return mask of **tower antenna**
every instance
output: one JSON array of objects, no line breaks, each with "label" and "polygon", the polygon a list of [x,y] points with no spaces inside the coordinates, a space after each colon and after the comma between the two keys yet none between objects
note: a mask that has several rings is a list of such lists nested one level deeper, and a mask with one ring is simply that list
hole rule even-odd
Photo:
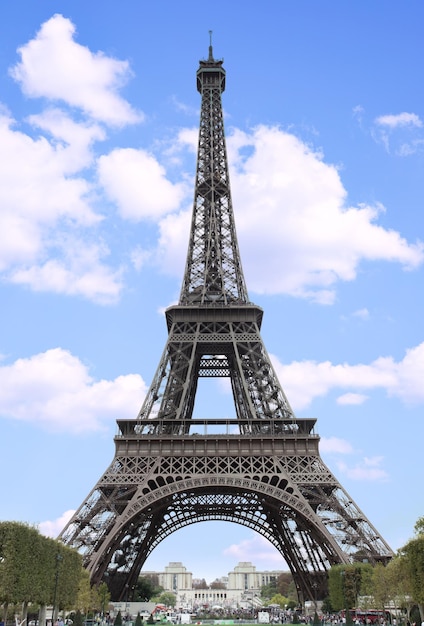
[{"label": "tower antenna", "polygon": [[209,37],[210,41],[209,46],[209,56],[208,60],[211,61],[213,61],[212,41],[212,30],[209,30]]}]

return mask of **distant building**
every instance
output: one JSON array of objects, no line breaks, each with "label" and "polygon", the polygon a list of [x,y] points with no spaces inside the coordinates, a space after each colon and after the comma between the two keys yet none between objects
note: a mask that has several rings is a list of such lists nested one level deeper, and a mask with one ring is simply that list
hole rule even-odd
[{"label": "distant building", "polygon": [[250,562],[240,562],[228,576],[228,586],[235,589],[240,589],[245,591],[250,590],[260,590],[261,587],[277,580],[278,576],[283,572],[279,571],[273,571],[257,572],[255,566]]},{"label": "distant building", "polygon": [[166,591],[176,594],[176,609],[193,611],[202,608],[259,608],[262,604],[260,597],[260,588],[276,580],[282,572],[281,570],[257,572],[256,567],[249,562],[241,562],[228,574],[228,578],[224,577],[218,580],[226,585],[224,589],[194,589],[193,584],[201,581],[193,580],[192,575],[181,562],[170,562],[163,572],[142,571],[139,575],[156,575],[160,586]]}]

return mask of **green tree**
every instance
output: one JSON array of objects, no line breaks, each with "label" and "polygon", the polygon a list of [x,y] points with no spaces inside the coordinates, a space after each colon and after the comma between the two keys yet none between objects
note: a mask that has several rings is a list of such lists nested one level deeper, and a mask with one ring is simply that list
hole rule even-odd
[{"label": "green tree", "polygon": [[269,602],[272,597],[277,594],[277,581],[276,579],[272,579],[268,584],[262,586],[260,590],[260,597],[265,601]]},{"label": "green tree", "polygon": [[420,518],[414,527],[418,532],[415,538],[411,540],[402,548],[401,553],[406,560],[406,566],[409,573],[410,585],[412,596],[419,608],[421,621],[424,622],[424,518]]},{"label": "green tree", "polygon": [[414,530],[416,535],[418,536],[420,535],[424,535],[424,516],[418,519],[414,526]]},{"label": "green tree", "polygon": [[[5,522],[0,524],[0,602],[6,605],[11,604],[18,604],[25,602],[37,601],[38,578],[41,574],[38,566],[37,555],[46,550],[46,546],[37,530],[25,524],[13,522]],[[36,581],[34,587],[30,584],[32,578]]]},{"label": "green tree", "polygon": [[399,607],[406,610],[407,618],[411,623],[411,611],[413,604],[411,581],[406,559],[398,553],[386,566],[389,586],[389,594],[394,606]]},{"label": "green tree", "polygon": [[122,626],[122,615],[120,610],[119,610],[115,618],[114,622],[114,626]]},{"label": "green tree", "polygon": [[373,573],[373,590],[374,608],[384,610],[390,599],[389,574],[387,568],[383,564],[379,563],[374,566]]},{"label": "green tree", "polygon": [[98,599],[99,603],[96,607],[100,611],[103,616],[108,608],[111,597],[107,584],[103,582],[98,585],[97,590]]},{"label": "green tree", "polygon": [[289,599],[281,594],[277,593],[270,599],[270,604],[276,604],[283,608],[288,604]]},{"label": "green tree", "polygon": [[162,593],[161,593],[158,599],[158,603],[162,604],[168,607],[174,607],[176,603],[176,596],[174,593],[170,592],[164,592]]},{"label": "green tree", "polygon": [[74,615],[73,618],[73,626],[83,626],[83,617],[81,611],[78,609]]},{"label": "green tree", "polygon": [[345,564],[334,566],[330,569],[328,578],[329,594],[329,601],[334,611],[356,607],[358,603],[358,596],[368,594],[372,585],[372,573],[373,569],[371,564],[358,562],[350,565]]},{"label": "green tree", "polygon": [[29,602],[43,606],[49,604],[64,608],[71,608],[75,602],[78,586],[79,573],[81,569],[81,557],[77,552],[52,539],[43,537],[37,529],[21,523],[13,522],[2,522],[0,526],[0,603],[4,604],[7,619],[7,608],[9,604],[23,606],[24,618],[26,618],[26,607]]},{"label": "green tree", "polygon": [[328,596],[323,600],[322,605],[322,611],[325,613],[333,613],[334,611],[330,598]]},{"label": "green tree", "polygon": [[80,577],[77,596],[76,603],[77,608],[81,611],[83,615],[87,616],[89,612],[93,607],[92,602],[92,594],[90,582],[90,576],[87,570],[83,569],[80,573]]},{"label": "green tree", "polygon": [[134,626],[143,626],[143,621],[139,612],[138,612],[136,617],[135,624]]},{"label": "green tree", "polygon": [[293,578],[291,572],[282,572],[278,577],[276,583],[277,592],[284,596],[290,598],[297,599],[297,594]]},{"label": "green tree", "polygon": [[134,591],[134,601],[148,601],[154,596],[158,596],[164,589],[158,585],[158,576],[140,576],[136,584]]}]

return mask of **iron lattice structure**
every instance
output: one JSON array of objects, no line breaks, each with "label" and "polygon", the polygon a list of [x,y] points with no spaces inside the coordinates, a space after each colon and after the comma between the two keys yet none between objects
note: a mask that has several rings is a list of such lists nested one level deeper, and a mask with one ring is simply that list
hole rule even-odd
[{"label": "iron lattice structure", "polygon": [[[201,61],[197,74],[197,88],[201,95],[201,108],[194,204],[186,266],[179,303],[166,309],[168,339],[157,370],[137,419],[117,421],[119,433],[115,438],[115,458],[60,535],[63,542],[80,550],[93,582],[107,581],[114,599],[129,598],[146,558],[163,539],[186,525],[211,520],[224,520],[248,526],[268,539],[284,557],[294,577],[300,601],[325,594],[327,570],[334,564],[363,560],[386,562],[394,553],[324,463],[319,455],[319,437],[314,430],[316,419],[297,419],[276,376],[260,334],[263,310],[249,301],[239,254],[230,189],[221,97],[226,82],[221,60],[215,60],[210,46],[208,60]],[[194,419],[193,412],[198,381],[202,377],[229,377],[235,404],[236,418]]]}]

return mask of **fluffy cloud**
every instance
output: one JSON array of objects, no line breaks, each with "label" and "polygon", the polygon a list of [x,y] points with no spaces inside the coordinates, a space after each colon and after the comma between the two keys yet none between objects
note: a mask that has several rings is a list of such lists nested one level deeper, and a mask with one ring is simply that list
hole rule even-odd
[{"label": "fluffy cloud", "polygon": [[59,141],[50,141],[43,137],[34,138],[13,129],[13,121],[6,115],[0,116],[0,270],[7,281],[17,284],[24,284],[37,291],[48,291],[81,296],[101,303],[116,302],[122,288],[121,271],[107,267],[105,261],[109,255],[109,249],[98,241],[94,244],[90,241],[89,232],[100,225],[102,217],[93,210],[90,200],[92,189],[90,182],[75,173],[93,160],[90,144],[103,135],[97,126],[77,125],[59,111],[51,111],[45,115],[35,116],[32,121],[38,126],[49,129]]},{"label": "fluffy cloud", "polygon": [[375,121],[376,125],[385,126],[392,128],[411,126],[421,128],[423,124],[419,116],[413,113],[408,113],[404,112],[396,115],[387,115],[379,116]]},{"label": "fluffy cloud", "polygon": [[98,170],[100,182],[109,198],[115,202],[122,217],[130,220],[137,221],[148,218],[157,218],[169,212],[178,209],[181,201],[187,191],[183,183],[173,184],[166,178],[165,169],[160,165],[155,157],[143,150],[127,149],[115,149],[110,154],[99,157]]},{"label": "fluffy cloud", "polygon": [[238,561],[248,561],[260,565],[263,561],[268,562],[273,562],[275,565],[275,569],[286,567],[286,563],[281,555],[272,545],[269,541],[260,535],[253,532],[251,538],[246,539],[237,544],[232,544],[223,551],[223,555],[232,557]]},{"label": "fluffy cloud", "polygon": [[10,70],[11,75],[21,86],[26,95],[33,98],[43,98],[62,101],[68,105],[82,109],[86,114],[109,125],[122,125],[140,121],[143,117],[118,95],[118,89],[126,83],[131,74],[128,62],[111,58],[100,52],[92,53],[88,48],[74,42],[75,28],[71,21],[57,14],[42,25],[36,37],[18,49],[22,60]]},{"label": "fluffy cloud", "polygon": [[424,369],[424,342],[414,348],[407,350],[405,356],[401,361],[397,362],[391,357],[380,357],[370,364],[349,365],[345,364],[334,365],[329,362],[318,363],[313,361],[294,362],[284,366],[274,355],[272,359],[278,376],[294,408],[300,410],[307,408],[315,398],[324,396],[334,389],[344,389],[349,391],[338,399],[339,404],[355,404],[362,403],[366,398],[360,391],[375,389],[384,389],[388,396],[396,397],[406,404],[418,404],[424,402],[424,388],[422,382],[422,373]]},{"label": "fluffy cloud", "polygon": [[[116,148],[98,157],[94,147],[106,138],[104,124],[125,125],[141,118],[119,94],[119,88],[130,76],[129,64],[92,51],[76,42],[74,24],[59,14],[44,23],[35,38],[19,49],[21,60],[10,71],[28,96],[48,98],[53,107],[27,118],[34,136],[15,129],[13,120],[4,111],[0,121],[0,268],[4,279],[38,290],[82,296],[100,303],[116,302],[123,288],[120,253],[114,231],[123,225],[112,222],[117,216],[106,208],[102,216],[95,210],[101,197],[116,206],[119,218],[130,221],[157,221],[159,238],[142,253],[125,249],[125,264],[131,257],[138,268],[158,261],[162,270],[181,278],[184,267],[191,208],[184,207],[188,178],[178,158],[185,151],[196,152],[197,129],[180,129],[172,147],[157,156],[145,149]],[[424,260],[423,245],[407,242],[399,233],[378,225],[382,205],[347,207],[347,195],[336,167],[325,163],[322,155],[291,134],[274,127],[260,126],[249,133],[235,130],[228,136],[228,153],[231,166],[232,188],[241,253],[249,289],[258,293],[287,294],[330,305],[334,300],[338,283],[355,279],[363,261],[384,261],[398,263],[408,269],[418,267]],[[410,113],[393,118],[383,115],[379,123],[383,129],[400,125],[418,126],[420,120]],[[179,167],[177,178],[171,181],[164,166],[165,161]],[[71,240],[76,254],[73,258],[63,243]],[[69,105],[66,112],[52,105],[54,101]],[[87,250],[83,260],[78,250]]]},{"label": "fluffy cloud", "polygon": [[[25,421],[30,420],[49,430],[77,433],[85,431],[95,431],[104,427],[105,423],[120,418],[133,418],[146,392],[145,384],[139,375],[121,376],[111,381],[104,380],[96,381],[91,377],[87,368],[78,358],[64,350],[57,348],[0,367],[0,414],[6,417]],[[334,365],[329,362],[320,363],[308,361],[282,365],[275,357],[271,357],[278,376],[295,410],[305,409],[315,398],[324,396],[334,389],[351,390],[339,398],[340,404],[359,403],[367,399],[359,390],[384,389],[388,395],[397,397],[405,403],[424,403],[422,376],[424,369],[424,342],[415,348],[408,350],[403,360],[397,363],[392,357],[380,358],[368,365]],[[335,439],[323,441],[323,449],[328,452],[338,451],[345,454],[350,452],[348,444]]]},{"label": "fluffy cloud", "polygon": [[422,150],[424,146],[424,139],[422,135],[423,122],[418,115],[414,113],[403,112],[398,114],[390,114],[377,117],[372,128],[372,135],[377,142],[383,144],[388,153],[394,153],[395,155],[405,157]]},{"label": "fluffy cloud", "polygon": [[342,474],[352,480],[369,481],[376,481],[380,482],[388,480],[388,473],[382,468],[380,466],[383,461],[382,457],[365,458],[356,463],[353,467],[349,467],[343,462],[338,462],[338,469]]},{"label": "fluffy cloud", "polygon": [[146,386],[139,375],[120,376],[111,381],[104,380],[96,381],[91,377],[87,368],[79,359],[63,349],[57,348],[30,357],[19,359],[10,365],[0,366],[0,414],[5,417],[22,421],[30,421],[49,431],[74,433],[94,432],[105,428],[117,419],[135,417],[146,392]]},{"label": "fluffy cloud", "polygon": [[[400,263],[405,269],[415,268],[424,261],[423,244],[409,244],[398,232],[377,225],[379,214],[384,210],[381,205],[352,207],[346,206],[346,193],[336,168],[325,163],[321,154],[314,151],[293,135],[276,128],[261,126],[249,134],[236,131],[228,138],[229,158],[232,165],[231,180],[239,239],[244,268],[250,289],[259,293],[283,293],[311,299],[321,303],[333,303],[337,282],[355,280],[360,264],[365,261],[384,261]],[[174,221],[161,224],[162,240],[166,242],[164,261],[168,270],[175,269],[176,249],[182,250],[177,270],[181,271],[185,249]],[[179,219],[186,220],[186,216],[181,214]]]},{"label": "fluffy cloud", "polygon": [[60,517],[54,520],[41,522],[38,526],[40,533],[48,537],[56,538],[66,525],[71,518],[75,511],[73,510],[68,510],[63,513]]},{"label": "fluffy cloud", "polygon": [[341,405],[361,405],[367,400],[367,396],[363,394],[355,393],[346,393],[341,396],[337,399],[337,403]]},{"label": "fluffy cloud", "polygon": [[122,288],[121,272],[113,271],[102,264],[98,246],[93,245],[82,249],[75,248],[75,254],[69,254],[65,262],[51,259],[42,264],[24,268],[17,269],[11,272],[9,278],[12,283],[30,286],[33,291],[58,293],[70,296],[81,296],[103,305],[116,303],[119,298]]},{"label": "fluffy cloud", "polygon": [[43,97],[81,108],[94,119],[81,118],[72,108],[66,111],[52,106],[26,119],[28,134],[18,129],[18,124],[4,108],[0,110],[0,268],[3,280],[28,286],[35,291],[47,291],[83,297],[101,304],[116,302],[123,287],[121,268],[108,265],[111,251],[103,238],[106,227],[104,219],[94,208],[100,192],[90,174],[95,160],[94,145],[106,138],[105,128],[98,122],[124,125],[138,119],[130,106],[118,96],[117,90],[123,79],[129,75],[128,65],[91,52],[73,41],[75,29],[70,21],[57,14],[42,26],[36,38],[20,49],[21,60],[10,72],[30,97]]},{"label": "fluffy cloud", "polygon": [[350,443],[335,437],[328,438],[322,437],[320,441],[320,448],[321,452],[335,454],[353,454],[353,449]]}]

